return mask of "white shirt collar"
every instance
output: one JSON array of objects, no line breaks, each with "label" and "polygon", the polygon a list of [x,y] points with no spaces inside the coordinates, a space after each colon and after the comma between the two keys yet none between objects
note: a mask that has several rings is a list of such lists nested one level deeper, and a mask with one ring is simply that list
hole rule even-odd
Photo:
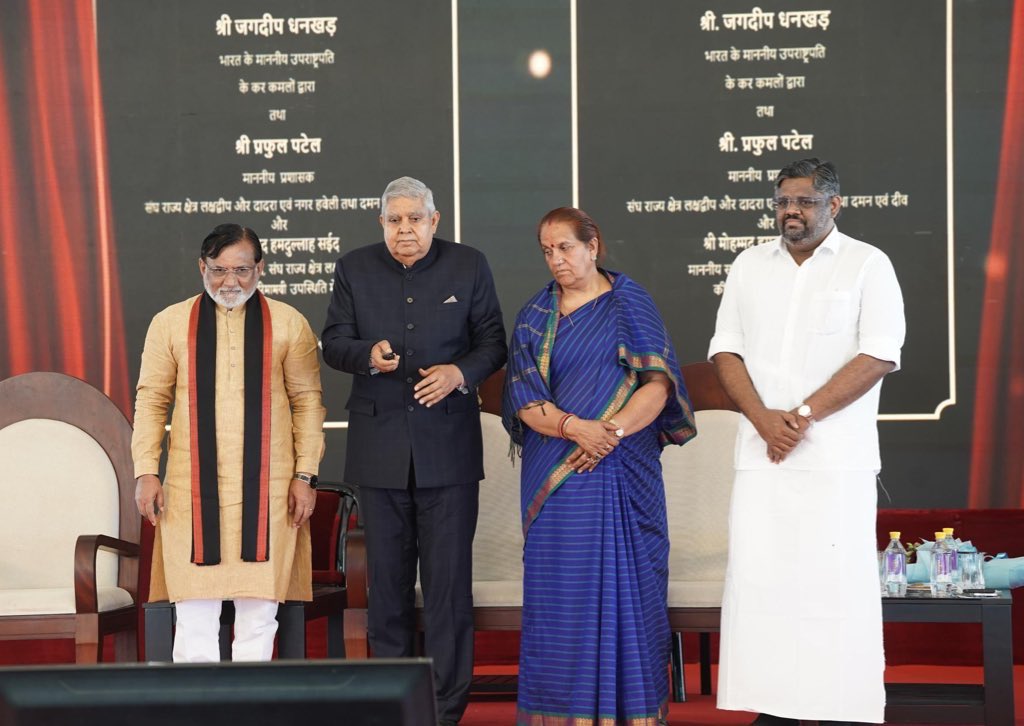
[{"label": "white shirt collar", "polygon": [[[834,224],[833,227],[821,243],[814,251],[811,257],[818,253],[821,249],[827,249],[833,254],[838,254],[842,245],[843,239],[846,236],[839,232],[837,225]],[[782,253],[790,254],[784,239],[781,235],[776,239],[773,250],[775,254]]]}]

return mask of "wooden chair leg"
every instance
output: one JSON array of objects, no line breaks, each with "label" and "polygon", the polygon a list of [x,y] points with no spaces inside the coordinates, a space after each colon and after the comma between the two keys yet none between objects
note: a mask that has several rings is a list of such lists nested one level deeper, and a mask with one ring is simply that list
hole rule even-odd
[{"label": "wooden chair leg", "polygon": [[132,629],[118,632],[114,634],[114,650],[116,662],[138,662],[138,639],[136,630]]},{"label": "wooden chair leg", "polygon": [[91,613],[76,615],[75,651],[77,664],[95,664],[100,662],[102,657],[102,642],[99,632],[99,623],[98,614]]},{"label": "wooden chair leg", "polygon": [[364,659],[369,657],[369,653],[367,637],[367,611],[363,609],[355,609],[349,608],[344,619],[344,632],[345,650],[349,659]]},{"label": "wooden chair leg", "polygon": [[711,653],[710,640],[711,634],[708,632],[699,632],[699,639],[700,667],[701,695],[710,695],[712,692],[711,677]]}]

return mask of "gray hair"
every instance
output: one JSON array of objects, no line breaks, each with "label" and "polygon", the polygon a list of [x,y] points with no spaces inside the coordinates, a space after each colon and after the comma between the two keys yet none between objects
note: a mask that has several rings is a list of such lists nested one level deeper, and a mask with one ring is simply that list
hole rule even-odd
[{"label": "gray hair", "polygon": [[782,168],[777,175],[774,188],[778,188],[785,179],[794,178],[811,178],[815,190],[830,197],[840,195],[840,186],[837,169],[831,161],[823,161],[813,157],[793,162]]},{"label": "gray hair", "polygon": [[388,202],[396,198],[404,198],[422,200],[426,207],[429,215],[433,215],[435,211],[433,196],[431,189],[422,182],[409,176],[404,176],[389,182],[381,198],[381,215],[385,212]]}]

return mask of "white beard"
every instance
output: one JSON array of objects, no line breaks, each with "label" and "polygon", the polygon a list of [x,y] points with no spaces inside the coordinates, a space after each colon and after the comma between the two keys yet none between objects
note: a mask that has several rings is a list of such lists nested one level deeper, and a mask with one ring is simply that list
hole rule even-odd
[{"label": "white beard", "polygon": [[230,310],[244,305],[257,289],[257,285],[253,284],[252,288],[248,291],[241,287],[227,290],[222,286],[215,295],[212,291],[209,284],[204,279],[204,286],[207,292],[216,303]]}]

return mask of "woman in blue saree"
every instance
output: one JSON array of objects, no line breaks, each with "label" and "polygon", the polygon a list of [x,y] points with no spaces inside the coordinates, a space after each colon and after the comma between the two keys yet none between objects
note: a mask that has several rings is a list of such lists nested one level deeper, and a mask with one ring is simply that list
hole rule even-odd
[{"label": "woman in blue saree", "polygon": [[696,434],[693,415],[672,345],[652,298],[627,276],[598,268],[604,250],[598,226],[580,209],[560,208],[547,213],[538,226],[538,238],[553,280],[519,310],[513,333],[503,403],[503,420],[522,452],[521,497],[524,534],[524,594],[517,723],[532,726],[604,725],[657,726],[667,715],[670,633],[667,616],[668,538],[660,452],[667,444],[682,444]]}]

